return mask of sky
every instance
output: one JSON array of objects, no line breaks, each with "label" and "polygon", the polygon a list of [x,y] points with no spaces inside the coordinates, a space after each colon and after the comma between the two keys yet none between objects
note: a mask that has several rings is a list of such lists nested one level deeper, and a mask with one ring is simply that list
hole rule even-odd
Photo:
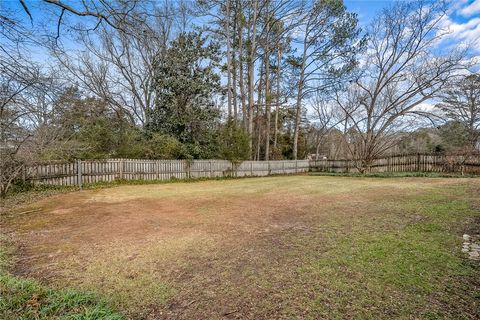
[{"label": "sky", "polygon": [[359,18],[360,23],[367,24],[375,15],[377,13],[394,1],[388,0],[345,0],[344,3],[348,10],[357,13]]},{"label": "sky", "polygon": [[[480,0],[451,0],[449,7],[449,13],[442,23],[452,32],[442,41],[441,45],[446,47],[457,46],[458,44],[467,42],[472,44],[473,50],[480,55]],[[349,11],[357,13],[359,20],[361,26],[365,27],[377,13],[391,4],[394,0],[344,0],[345,5]],[[26,23],[30,23],[28,16],[23,11],[19,0],[0,0],[0,9],[3,13],[5,9],[16,11],[19,15]],[[40,15],[45,14],[45,11],[36,10],[41,0],[26,0],[25,2],[32,12],[34,19]],[[64,2],[75,7],[75,3],[80,0],[64,0]],[[176,0],[166,0],[170,2]]]},{"label": "sky", "polygon": [[[471,44],[473,53],[480,55],[480,0],[453,0],[450,2],[448,15],[444,19],[443,24],[450,32],[448,36],[440,43],[440,46],[446,48],[457,46],[461,43],[467,43]],[[390,0],[346,0],[344,2],[348,10],[358,14],[359,21],[362,26],[367,25],[379,11],[389,6],[394,1]]]},{"label": "sky", "polygon": [[[480,62],[480,0],[451,0],[449,6],[448,15],[443,18],[442,25],[451,32],[437,45],[440,51],[457,47],[465,43],[470,43],[471,52]],[[389,7],[395,0],[343,0],[349,12],[355,12],[358,16],[360,25],[363,30],[380,11]],[[29,18],[22,8],[19,0],[0,0],[0,9],[2,14],[10,10],[17,13],[17,16],[22,19],[26,26],[31,25]],[[46,11],[42,10],[38,10],[38,6],[44,6],[40,0],[24,0],[32,13],[34,20],[34,24],[46,17]],[[40,48],[36,48],[30,53],[34,60],[44,61],[48,60],[48,52]],[[428,102],[419,107],[422,109],[431,109],[435,102]],[[79,0],[62,0],[66,3],[74,7]],[[75,47],[75,42],[64,37],[62,43],[69,42]],[[472,71],[480,72],[480,64]],[[57,8],[50,6],[50,10],[57,10]],[[176,1],[174,0],[165,0],[168,1]]]},{"label": "sky", "polygon": [[[473,57],[476,61],[480,61],[480,0],[452,0],[449,6],[448,15],[444,17],[442,24],[448,31],[448,35],[444,37],[438,45],[440,52],[443,48],[446,51],[464,44],[469,44]],[[383,9],[388,7],[393,1],[385,0],[345,0],[345,5],[349,11],[357,13],[360,25],[364,27],[374,18],[377,13]],[[435,106],[435,101],[428,101],[419,106],[418,109],[430,110]],[[480,68],[478,65],[473,71],[479,72]]]}]

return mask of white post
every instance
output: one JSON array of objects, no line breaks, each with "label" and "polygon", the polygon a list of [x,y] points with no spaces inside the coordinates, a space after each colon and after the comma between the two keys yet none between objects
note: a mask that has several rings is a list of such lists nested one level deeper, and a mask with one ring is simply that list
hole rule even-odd
[{"label": "white post", "polygon": [[124,163],[123,159],[122,158],[119,162],[119,179],[122,180],[123,180]]},{"label": "white post", "polygon": [[77,160],[77,184],[79,187],[81,191],[82,189],[82,166],[81,168],[82,163],[81,160]]}]

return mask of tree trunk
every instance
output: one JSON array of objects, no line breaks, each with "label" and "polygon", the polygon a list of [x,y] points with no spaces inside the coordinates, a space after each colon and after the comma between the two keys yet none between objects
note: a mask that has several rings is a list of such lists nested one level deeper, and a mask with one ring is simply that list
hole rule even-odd
[{"label": "tree trunk", "polygon": [[277,67],[277,87],[276,92],[277,90],[276,103],[275,115],[274,126],[274,148],[275,152],[277,151],[278,129],[279,112],[280,108],[281,85],[280,74],[281,66],[282,48],[280,43],[278,48]]},{"label": "tree trunk", "polygon": [[228,119],[231,119],[232,115],[232,96],[231,79],[232,75],[231,70],[231,52],[230,29],[230,0],[227,0],[226,9],[225,30],[226,34],[227,48],[227,95],[228,117]]},{"label": "tree trunk", "polygon": [[300,126],[301,115],[302,103],[304,84],[305,71],[305,67],[307,54],[307,44],[305,39],[303,51],[303,55],[300,73],[297,91],[296,111],[295,118],[294,132],[293,151],[293,156],[295,160],[297,160],[298,154],[298,142]]},{"label": "tree trunk", "polygon": [[237,76],[236,59],[235,50],[233,50],[232,53],[232,89],[233,109],[233,117],[236,122],[238,120],[238,116],[237,89]]},{"label": "tree trunk", "polygon": [[270,124],[271,120],[270,109],[270,86],[269,63],[269,54],[270,54],[269,50],[268,35],[270,31],[269,22],[269,16],[267,10],[267,25],[266,30],[267,30],[265,50],[264,56],[265,62],[264,61],[265,67],[265,111],[266,115],[265,130],[265,160],[267,161],[269,160],[270,146]]},{"label": "tree trunk", "polygon": [[248,113],[248,132],[250,135],[249,145],[252,158],[253,146],[253,123],[254,101],[254,85],[255,81],[254,76],[254,70],[256,47],[256,42],[257,8],[257,1],[253,1],[253,17],[251,21],[252,32],[250,38],[251,41],[249,50],[248,69],[248,94],[249,98]]},{"label": "tree trunk", "polygon": [[237,34],[237,19],[238,1],[236,1],[233,14],[234,14],[233,26],[232,45],[233,43],[232,58],[232,88],[233,110],[233,115],[235,123],[237,122],[238,118],[238,114],[237,91],[237,71],[236,52],[235,50]]},{"label": "tree trunk", "polygon": [[242,119],[243,125],[246,130],[248,130],[248,117],[245,88],[244,83],[243,53],[243,28],[240,28],[239,35],[239,43],[238,50],[239,56],[238,60],[239,68],[238,67],[239,73],[239,85],[241,98],[242,110]]},{"label": "tree trunk", "polygon": [[263,94],[264,78],[264,70],[265,66],[264,61],[261,61],[260,71],[259,69],[260,76],[258,84],[257,93],[257,99],[255,117],[255,129],[256,133],[255,146],[256,152],[255,156],[255,160],[260,160],[260,149],[262,132],[261,115],[262,115],[261,108],[263,104],[264,100]]}]

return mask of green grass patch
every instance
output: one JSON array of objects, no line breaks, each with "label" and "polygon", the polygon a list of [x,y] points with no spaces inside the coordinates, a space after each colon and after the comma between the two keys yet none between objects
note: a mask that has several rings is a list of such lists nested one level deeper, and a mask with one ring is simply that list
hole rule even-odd
[{"label": "green grass patch", "polygon": [[[314,299],[312,306],[320,314],[328,318],[342,318],[350,313],[361,319],[381,318],[387,316],[395,318],[408,318],[415,314],[424,319],[467,319],[475,316],[475,300],[479,297],[471,287],[471,281],[477,277],[480,270],[478,264],[467,261],[460,255],[461,241],[459,226],[469,217],[478,216],[479,212],[473,209],[468,200],[451,199],[464,194],[464,188],[458,187],[445,190],[434,190],[429,193],[406,197],[394,201],[386,200],[384,205],[387,210],[401,212],[405,215],[405,221],[401,227],[396,230],[374,231],[367,227],[368,220],[356,225],[352,233],[340,237],[335,245],[318,259],[311,261],[299,269],[310,277],[321,278],[323,294]],[[470,305],[463,308],[461,302],[465,302]]]},{"label": "green grass patch", "polygon": [[107,319],[112,320],[123,319],[122,316],[114,311],[104,303],[98,301],[97,297],[93,295],[65,289],[61,290],[46,289],[34,281],[26,279],[21,279],[4,274],[0,275],[0,287],[1,291],[0,306],[0,318],[5,320],[12,319],[90,319]]},{"label": "green grass patch", "polygon": [[110,320],[117,320],[124,319],[122,315],[114,310],[96,296],[92,294],[78,291],[71,289],[58,289],[48,288],[31,279],[23,279],[12,275],[8,272],[11,262],[11,254],[5,245],[0,245],[0,319],[4,320],[25,319],[50,319],[93,320],[99,319]]}]

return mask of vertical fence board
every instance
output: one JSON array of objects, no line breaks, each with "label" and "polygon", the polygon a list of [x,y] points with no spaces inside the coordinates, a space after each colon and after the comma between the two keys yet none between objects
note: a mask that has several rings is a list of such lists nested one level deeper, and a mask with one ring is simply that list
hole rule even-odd
[{"label": "vertical fence board", "polygon": [[[105,160],[85,160],[68,163],[62,162],[43,163],[26,167],[21,178],[34,184],[76,185],[121,179],[128,180],[162,180],[211,177],[238,176],[266,176],[274,174],[289,174],[306,172],[312,169],[320,171],[341,172],[358,172],[355,166],[359,164],[354,160],[340,159],[298,160],[247,161],[235,163],[225,160],[152,160],[119,159],[109,159]],[[370,172],[452,172],[459,173],[480,174],[480,155],[464,156],[447,156],[439,154],[412,154],[408,155],[396,155],[375,159],[372,164]]]}]

